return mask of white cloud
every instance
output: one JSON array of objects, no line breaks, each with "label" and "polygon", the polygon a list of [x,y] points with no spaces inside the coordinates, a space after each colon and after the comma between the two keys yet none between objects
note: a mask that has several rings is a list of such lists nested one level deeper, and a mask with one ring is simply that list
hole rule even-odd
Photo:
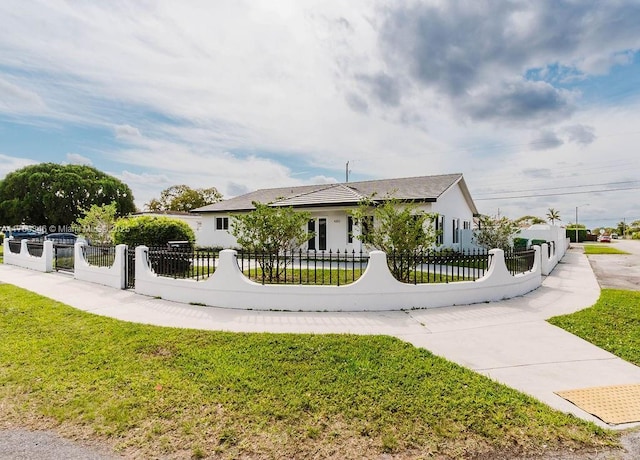
[{"label": "white cloud", "polygon": [[25,158],[19,158],[7,155],[0,154],[0,180],[2,179],[9,173],[27,166],[38,163],[36,161],[31,159]]},{"label": "white cloud", "polygon": [[128,140],[139,138],[142,136],[138,129],[128,124],[122,125],[116,125],[114,128],[115,134],[117,139]]},{"label": "white cloud", "polygon": [[39,112],[45,109],[46,105],[42,98],[35,92],[12,83],[0,77],[0,112],[14,113],[19,114],[34,112]]},{"label": "white cloud", "polygon": [[67,153],[66,158],[69,163],[73,164],[92,166],[93,164],[91,160],[91,159],[76,153]]},{"label": "white cloud", "polygon": [[[68,136],[67,123],[109,132],[109,141],[82,139],[76,151],[86,152],[97,167],[117,161],[139,200],[154,196],[167,186],[184,182],[195,187],[216,186],[227,196],[255,188],[304,183],[294,172],[318,168],[313,181],[343,180],[345,161],[351,161],[353,177],[386,177],[463,171],[473,192],[490,188],[550,186],[572,178],[562,165],[595,164],[604,156],[632,159],[639,139],[622,144],[610,136],[626,125],[632,133],[638,121],[637,93],[604,118],[602,107],[613,103],[605,98],[596,107],[585,92],[566,88],[571,81],[587,82],[594,73],[604,77],[617,66],[634,65],[634,52],[640,48],[638,2],[504,2],[495,0],[400,2],[384,1],[323,2],[284,0],[270,5],[226,0],[213,4],[202,2],[67,3],[55,0],[24,2],[8,0],[0,3],[0,47],[4,52],[0,76],[0,110],[14,117],[26,112],[50,118],[62,136]],[[532,178],[522,172],[542,165],[553,172],[545,178]],[[515,213],[532,200],[516,200],[503,209]],[[538,69],[539,82],[526,79],[529,70]],[[540,141],[557,147],[552,150],[535,150]],[[586,176],[587,170],[577,166],[573,173]]]}]

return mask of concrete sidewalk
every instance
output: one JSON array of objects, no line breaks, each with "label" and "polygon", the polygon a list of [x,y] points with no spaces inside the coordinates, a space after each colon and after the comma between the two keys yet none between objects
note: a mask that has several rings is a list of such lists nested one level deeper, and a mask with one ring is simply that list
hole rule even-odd
[{"label": "concrete sidewalk", "polygon": [[528,394],[557,409],[610,428],[626,428],[640,424],[610,426],[553,393],[557,391],[598,386],[640,383],[640,368],[547,323],[546,318],[579,310],[592,305],[598,298],[600,289],[586,257],[578,250],[569,250],[561,262],[537,290],[524,296],[500,302],[409,311],[340,313],[264,312],[187,305],[147,297],[90,283],[75,280],[68,274],[54,273],[46,274],[0,264],[0,281],[16,285],[85,311],[122,320],[164,326],[242,332],[347,333],[391,335],[430,351]]}]

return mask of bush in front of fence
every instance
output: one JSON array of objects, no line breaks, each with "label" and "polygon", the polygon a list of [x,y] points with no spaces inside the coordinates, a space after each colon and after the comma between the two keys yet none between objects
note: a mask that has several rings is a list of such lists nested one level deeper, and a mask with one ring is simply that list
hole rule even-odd
[{"label": "bush in front of fence", "polygon": [[187,241],[192,245],[195,240],[195,234],[188,224],[177,219],[165,217],[141,216],[126,218],[118,220],[114,227],[113,239],[115,244],[126,244],[130,247],[134,247],[140,245],[145,245],[151,247],[161,247],[165,246],[172,241]]}]

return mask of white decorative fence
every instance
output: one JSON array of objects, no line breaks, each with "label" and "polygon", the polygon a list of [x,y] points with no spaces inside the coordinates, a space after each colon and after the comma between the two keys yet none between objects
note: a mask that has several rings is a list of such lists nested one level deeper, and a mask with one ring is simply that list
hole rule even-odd
[{"label": "white decorative fence", "polygon": [[512,276],[506,267],[503,250],[497,249],[491,250],[491,264],[484,277],[474,281],[413,285],[399,282],[391,274],[388,268],[385,253],[378,251],[371,252],[367,269],[355,283],[339,286],[263,285],[249,280],[241,271],[236,260],[237,252],[233,250],[224,250],[220,252],[219,264],[211,277],[203,281],[199,281],[161,277],[152,272],[148,260],[148,248],[140,245],[136,249],[135,292],[183,303],[191,303],[239,309],[307,311],[371,311],[427,308],[495,301],[522,295],[539,287],[541,283],[540,247],[535,247],[535,261],[532,271]]},{"label": "white decorative fence", "polygon": [[24,239],[20,241],[20,248],[19,252],[13,253],[11,247],[15,245],[16,241],[6,237],[3,242],[4,250],[4,263],[43,272],[49,272],[53,271],[53,262],[54,254],[52,241],[43,241],[41,255],[38,256],[30,254],[28,246],[28,240]]},{"label": "white decorative fence", "polygon": [[109,267],[91,265],[85,258],[83,248],[85,244],[81,242],[76,242],[74,248],[74,278],[99,284],[110,286],[119,289],[125,289],[126,285],[126,259],[127,245],[122,244],[115,247],[115,256],[113,264]]},{"label": "white decorative fence", "polygon": [[[254,282],[247,278],[238,266],[236,250],[222,250],[215,271],[207,280],[175,279],[155,274],[150,267],[147,246],[136,247],[135,268],[135,292],[174,301],[239,309],[309,311],[360,311],[428,308],[496,301],[526,294],[540,286],[543,276],[550,273],[568,248],[568,239],[562,239],[550,245],[535,246],[535,259],[532,270],[513,276],[507,268],[503,251],[498,249],[491,250],[491,262],[484,276],[474,281],[460,281],[445,283],[409,284],[397,281],[389,271],[385,253],[378,251],[372,251],[365,273],[353,283],[339,286],[287,285],[265,285]],[[117,288],[125,288],[127,272],[127,249],[124,244],[117,247],[113,264],[109,267],[100,267],[89,264],[84,256],[83,243],[75,243],[74,278]],[[45,272],[53,271],[54,250],[52,242],[45,240],[40,257],[29,254],[26,240],[21,242],[19,254],[10,251],[8,239],[4,241],[4,263]]]}]

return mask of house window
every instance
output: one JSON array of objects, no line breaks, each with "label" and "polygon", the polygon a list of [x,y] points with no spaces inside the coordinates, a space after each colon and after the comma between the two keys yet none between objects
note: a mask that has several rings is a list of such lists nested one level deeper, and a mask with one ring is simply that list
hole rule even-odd
[{"label": "house window", "polygon": [[436,238],[436,244],[441,246],[444,242],[444,231],[445,217],[442,215],[438,215],[435,222]]},{"label": "house window", "polygon": [[362,241],[365,243],[371,243],[371,239],[370,236],[373,229],[374,223],[374,216],[364,216],[362,219],[361,225]]},{"label": "house window", "polygon": [[348,215],[347,220],[347,243],[353,243],[353,217]]},{"label": "house window", "polygon": [[217,217],[216,220],[216,230],[228,230],[229,226],[229,218],[227,217]]},{"label": "house window", "polygon": [[318,246],[319,250],[323,251],[327,249],[327,218],[319,218],[318,221]]},{"label": "house window", "polygon": [[463,224],[463,229],[466,230],[470,230],[471,228],[471,222],[469,221],[464,221]]},{"label": "house window", "polygon": [[308,250],[314,250],[316,249],[315,240],[316,242],[315,227],[315,219],[310,219],[307,226],[307,230],[309,237],[307,246]]},{"label": "house window", "polygon": [[459,243],[459,237],[460,233],[459,230],[460,220],[458,219],[453,219],[452,222],[452,240],[453,244],[455,244]]}]

